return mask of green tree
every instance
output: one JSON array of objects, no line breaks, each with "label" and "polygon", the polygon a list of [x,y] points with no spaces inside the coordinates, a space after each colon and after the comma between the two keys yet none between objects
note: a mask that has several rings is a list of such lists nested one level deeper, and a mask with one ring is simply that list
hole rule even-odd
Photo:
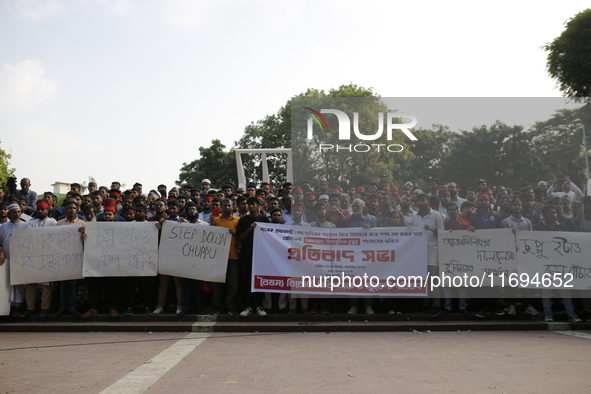
[{"label": "green tree", "polygon": [[572,181],[580,187],[584,185],[585,175],[584,171],[585,167],[584,154],[582,150],[582,123],[584,119],[589,117],[589,105],[573,110],[566,109],[558,110],[551,118],[545,121],[536,122],[531,130],[531,139],[530,150],[537,156],[542,158],[537,176],[539,180],[545,180],[550,182],[565,175],[569,175]]},{"label": "green tree", "polygon": [[550,76],[557,81],[560,89],[567,97],[575,97],[587,100],[591,95],[591,8],[579,13],[565,23],[566,27],[562,34],[551,42],[542,47],[548,52],[547,61],[547,70]]},{"label": "green tree", "polygon": [[[305,130],[293,130],[292,143],[296,177],[296,181],[325,179],[345,185],[349,183],[356,185],[363,185],[373,182],[381,184],[391,184],[405,175],[402,164],[414,156],[408,149],[407,139],[401,131],[394,131],[390,142],[384,132],[377,139],[364,141],[353,139],[349,141],[339,140],[335,130],[340,130],[336,115],[325,116],[329,128],[316,128],[310,141]],[[292,112],[292,123],[301,129],[306,124],[309,114],[305,108],[329,108],[338,109],[350,115],[353,111],[358,114],[359,132],[366,135],[375,134],[378,127],[379,112],[383,114],[383,122],[386,118],[386,113],[392,112],[379,96],[373,93],[372,89],[367,89],[351,85],[344,85],[327,93],[312,91],[312,96],[304,94],[291,100],[292,109],[297,108],[297,112]],[[369,150],[361,152],[350,148],[358,145],[370,146]],[[402,149],[396,148],[397,152],[388,151],[386,147],[397,143]],[[346,149],[321,149],[327,145]],[[349,116],[353,123],[354,117]]]},{"label": "green tree", "polygon": [[412,131],[417,138],[417,141],[408,141],[409,148],[413,155],[412,158],[402,163],[402,179],[407,180],[412,180],[417,182],[425,187],[430,179],[438,177],[441,172],[444,158],[449,154],[451,145],[459,138],[460,134],[450,131],[447,126],[439,125],[434,125],[432,130],[420,129]]},{"label": "green tree", "polygon": [[222,144],[220,140],[214,139],[208,148],[199,147],[199,154],[200,158],[189,163],[184,163],[180,171],[179,180],[175,182],[179,186],[188,184],[196,188],[200,188],[201,181],[206,178],[210,179],[214,188],[218,188],[231,181],[236,183],[237,175],[235,153],[233,150],[226,152],[224,151],[226,147]]},{"label": "green tree", "polygon": [[484,126],[476,127],[470,132],[464,131],[451,141],[450,148],[442,160],[439,178],[445,180],[458,182],[463,189],[474,185],[479,178],[484,178],[491,184],[510,186],[515,188],[534,181],[540,177],[543,156],[536,154],[531,145],[532,133],[523,132],[523,126],[510,126],[498,121],[489,127]]},{"label": "green tree", "polygon": [[[305,135],[299,134],[292,135],[292,122],[308,115],[302,109],[301,102],[313,102],[319,108],[323,108],[322,103],[331,98],[331,105],[337,101],[346,107],[350,98],[371,98],[370,102],[360,115],[359,127],[362,132],[376,129],[377,112],[388,112],[387,108],[381,101],[380,97],[371,90],[351,83],[328,90],[309,89],[289,100],[276,114],[270,115],[246,127],[244,135],[234,146],[238,149],[276,148],[292,148],[295,182],[310,181],[325,179],[342,183],[364,184],[368,182],[391,183],[402,176],[401,168],[404,161],[412,157],[412,153],[406,149],[400,153],[394,153],[383,151],[364,154],[348,154],[344,152],[319,152],[318,146],[321,137],[328,137],[321,130],[312,141],[304,142]],[[278,187],[286,178],[286,155],[269,156],[268,164],[272,183]],[[243,157],[243,163],[248,177],[255,173],[261,162],[254,154],[249,157]],[[332,125],[332,129],[336,129],[335,119],[329,119]],[[403,147],[408,148],[407,142],[400,142]],[[294,102],[301,103],[294,106]],[[377,143],[383,141],[371,141]],[[261,177],[257,174],[257,180]]]},{"label": "green tree", "polygon": [[15,169],[9,167],[9,162],[11,155],[6,153],[4,150],[0,148],[0,185],[4,186],[10,176],[14,176]]}]

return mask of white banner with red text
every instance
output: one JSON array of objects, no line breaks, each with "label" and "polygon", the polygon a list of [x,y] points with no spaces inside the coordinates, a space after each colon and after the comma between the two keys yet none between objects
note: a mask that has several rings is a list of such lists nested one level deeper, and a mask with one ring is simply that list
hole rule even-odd
[{"label": "white banner with red text", "polygon": [[386,296],[427,296],[427,232],[420,227],[388,228],[344,228],[336,229],[257,223],[254,238],[254,242],[251,290],[255,292],[268,292],[329,295]]}]

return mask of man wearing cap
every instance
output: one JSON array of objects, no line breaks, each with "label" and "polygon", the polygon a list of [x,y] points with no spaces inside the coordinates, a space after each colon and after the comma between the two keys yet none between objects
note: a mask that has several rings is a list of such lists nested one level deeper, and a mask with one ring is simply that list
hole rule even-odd
[{"label": "man wearing cap", "polygon": [[105,221],[104,215],[107,210],[107,208],[109,208],[108,210],[114,213],[114,221],[121,222],[126,221],[125,218],[117,214],[117,210],[116,201],[110,198],[107,198],[104,202],[103,212],[96,215],[96,220],[99,221]]},{"label": "man wearing cap", "polygon": [[97,190],[98,190],[98,186],[96,182],[95,181],[91,181],[88,183],[88,187],[87,189],[89,194]]},{"label": "man wearing cap", "polygon": [[199,219],[203,220],[204,221],[209,221],[209,217],[211,216],[212,212],[212,203],[214,199],[215,198],[210,195],[205,195],[202,200],[202,203],[203,211],[199,213]]},{"label": "man wearing cap", "polygon": [[543,197],[544,195],[545,197],[548,189],[548,186],[546,181],[539,181],[537,185],[537,187],[541,189]]},{"label": "man wearing cap", "polygon": [[316,199],[315,195],[311,192],[308,193],[304,195],[304,215],[303,217],[305,221],[310,223],[316,220],[317,219],[316,214],[314,210],[314,207],[316,203]]},{"label": "man wearing cap", "polygon": [[[5,261],[10,259],[10,239],[13,232],[15,230],[28,227],[26,223],[20,220],[21,209],[18,203],[11,203],[8,207],[8,218],[9,220],[0,226],[0,265],[3,265]],[[11,294],[10,299],[15,308],[20,308],[24,301],[24,285],[11,285]]]},{"label": "man wearing cap", "polygon": [[[46,227],[54,226],[58,223],[55,219],[48,217],[49,205],[47,201],[38,201],[37,204],[36,218],[27,224],[29,228]],[[34,313],[35,309],[35,302],[38,283],[25,284],[25,295],[27,310],[20,316],[25,318]],[[41,308],[41,312],[40,316],[44,318],[48,316],[51,302],[52,290],[51,282],[43,282],[45,283],[40,283],[42,287]]]},{"label": "man wearing cap", "polygon": [[293,191],[292,195],[294,200],[294,203],[301,204],[303,204],[304,200],[304,192],[302,188],[298,187],[296,187]]},{"label": "man wearing cap", "polygon": [[22,178],[21,183],[20,181],[21,189],[16,191],[16,195],[15,196],[17,200],[25,199],[27,208],[31,212],[35,212],[36,208],[36,204],[38,197],[37,192],[30,190],[31,183],[28,178]]},{"label": "man wearing cap", "polygon": [[201,183],[201,194],[202,196],[208,193],[208,192],[211,188],[211,182],[210,180],[206,178],[207,179],[203,179]]}]

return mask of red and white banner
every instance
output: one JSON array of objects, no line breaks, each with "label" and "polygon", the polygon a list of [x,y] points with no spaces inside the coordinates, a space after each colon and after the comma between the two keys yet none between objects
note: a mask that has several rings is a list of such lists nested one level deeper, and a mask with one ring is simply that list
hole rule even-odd
[{"label": "red and white banner", "polygon": [[252,291],[307,294],[359,295],[386,296],[427,295],[425,279],[427,278],[427,232],[420,227],[376,228],[367,229],[359,228],[327,229],[323,228],[257,223],[254,238]]}]

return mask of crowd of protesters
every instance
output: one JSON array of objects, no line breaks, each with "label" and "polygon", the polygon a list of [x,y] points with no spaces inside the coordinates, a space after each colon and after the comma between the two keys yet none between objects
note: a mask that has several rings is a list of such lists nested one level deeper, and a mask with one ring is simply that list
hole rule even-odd
[{"label": "crowd of protesters", "polygon": [[[446,294],[430,298],[430,306],[421,299],[372,298],[318,299],[281,294],[251,292],[253,233],[258,222],[330,228],[420,226],[428,231],[428,270],[433,275],[438,274],[437,233],[447,230],[471,230],[501,228],[541,231],[574,231],[591,232],[591,199],[566,176],[551,183],[542,181],[516,189],[498,185],[489,185],[483,178],[462,190],[457,182],[432,179],[425,189],[415,182],[407,182],[399,188],[388,185],[340,185],[336,183],[303,181],[298,186],[285,182],[280,190],[274,190],[269,183],[249,184],[244,190],[229,182],[215,189],[207,178],[197,187],[190,185],[168,189],[164,184],[147,192],[139,182],[123,191],[119,182],[112,182],[109,188],[90,181],[83,195],[80,184],[74,183],[60,207],[56,195],[48,191],[39,196],[31,188],[31,182],[27,177],[20,180],[20,189],[1,188],[0,223],[0,264],[10,258],[9,239],[13,231],[18,228],[81,224],[81,238],[85,240],[84,223],[91,221],[151,221],[160,229],[164,221],[186,222],[198,225],[227,227],[232,235],[225,283],[210,283],[192,279],[159,275],[155,277],[96,277],[50,283],[37,283],[11,286],[12,315],[24,318],[37,313],[42,317],[57,316],[66,313],[84,319],[102,312],[115,317],[120,315],[175,313],[182,316],[192,313],[265,316],[269,313],[303,314],[360,313],[362,299],[365,314],[383,313],[398,314],[425,311],[431,317],[452,312],[452,299]],[[537,300],[523,300],[520,306],[515,300],[469,300],[459,293],[458,311],[468,317],[470,309],[478,319],[489,313],[517,315],[517,306],[535,317],[542,308],[545,321],[553,321],[553,300],[548,297]],[[570,322],[591,321],[591,299],[571,300],[566,294],[561,300]]]}]

